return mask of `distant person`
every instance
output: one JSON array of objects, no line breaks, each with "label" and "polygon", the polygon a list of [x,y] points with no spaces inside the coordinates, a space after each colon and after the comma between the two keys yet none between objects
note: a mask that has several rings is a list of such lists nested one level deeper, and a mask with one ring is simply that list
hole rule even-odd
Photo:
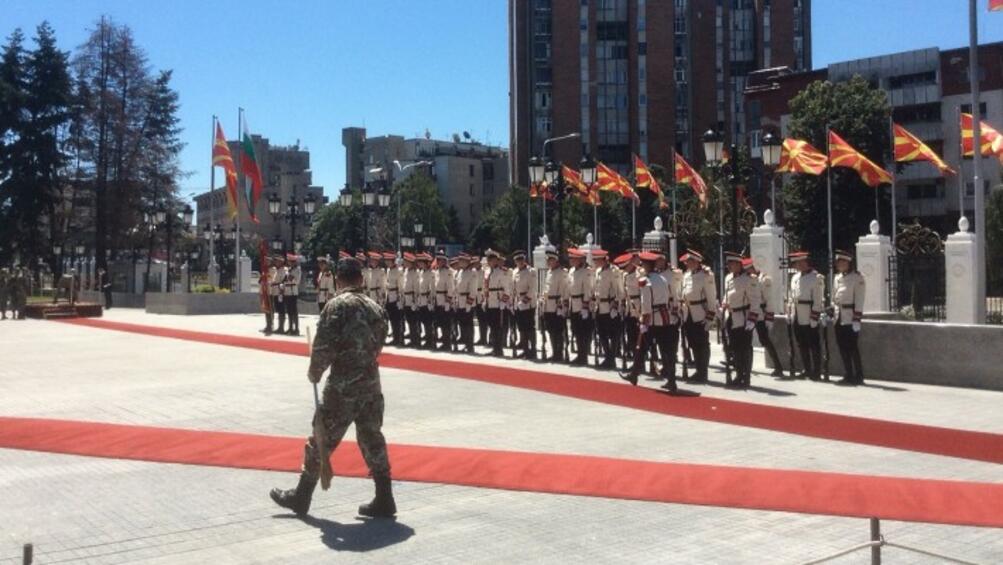
[{"label": "distant person", "polygon": [[315,426],[320,418],[325,444],[323,451],[318,448],[318,441],[312,436],[307,439],[299,482],[296,488],[288,490],[274,489],[269,494],[275,503],[300,515],[307,515],[316,485],[321,478],[321,462],[327,459],[337,447],[350,425],[355,424],[358,444],[376,486],[376,495],[372,501],[359,507],[359,514],[368,517],[393,517],[396,512],[385,440],[381,430],[384,412],[384,404],[377,358],[383,347],[388,329],[383,308],[365,294],[362,262],[350,257],[339,260],[336,270],[336,294],[326,305],[321,314],[311,354],[308,379],[317,384],[327,370],[331,369],[324,387],[321,403],[314,417]]},{"label": "distant person", "polygon": [[[11,286],[11,274],[7,268],[2,268],[0,271],[0,319],[6,320],[7,316],[6,314],[9,300],[9,294]],[[12,313],[12,317],[16,317],[16,313]]]},{"label": "distant person", "polygon": [[98,287],[104,295],[105,303],[105,309],[111,309],[113,305],[112,290],[112,285],[108,274],[105,269],[99,267],[97,277],[97,283]]}]

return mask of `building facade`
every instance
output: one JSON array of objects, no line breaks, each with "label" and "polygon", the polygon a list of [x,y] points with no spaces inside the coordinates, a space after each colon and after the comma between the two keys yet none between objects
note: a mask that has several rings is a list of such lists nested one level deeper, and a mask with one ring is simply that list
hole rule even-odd
[{"label": "building facade", "polygon": [[440,197],[446,208],[455,208],[463,230],[467,233],[478,223],[483,215],[509,187],[509,156],[507,150],[457,136],[451,141],[434,140],[429,137],[406,139],[402,136],[390,135],[367,138],[365,128],[351,127],[343,129],[342,139],[346,152],[346,184],[353,189],[359,189],[367,182],[374,179],[374,168],[388,172],[387,179],[391,185],[416,171],[418,167],[403,171],[395,164],[395,160],[402,166],[423,161],[431,163],[423,169],[435,180]]},{"label": "building facade", "polygon": [[[747,139],[754,157],[760,157],[758,141],[767,130],[785,135],[790,118],[789,100],[814,80],[844,81],[859,75],[886,92],[894,120],[921,139],[958,171],[958,175],[941,176],[935,167],[926,163],[906,164],[896,171],[896,211],[899,222],[921,217],[924,225],[945,233],[954,232],[962,209],[970,219],[973,215],[975,191],[972,160],[960,158],[960,113],[971,112],[971,98],[968,75],[969,61],[967,48],[946,50],[928,48],[831,64],[827,69],[799,73],[787,68],[766,69],[751,75],[746,93]],[[979,46],[980,82],[980,110],[982,121],[999,130],[1003,127],[1003,42]],[[986,191],[1000,184],[1000,161],[986,157],[982,160],[981,183]]]},{"label": "building facade", "polygon": [[[309,151],[300,148],[298,143],[293,146],[272,146],[268,139],[253,134],[252,141],[264,183],[262,196],[255,210],[259,222],[252,221],[250,211],[242,193],[238,210],[244,250],[248,248],[248,244],[259,239],[268,240],[271,248],[271,241],[276,239],[282,242],[282,248],[289,251],[296,250],[296,241],[305,238],[310,226],[309,218],[302,214],[304,198],[313,197],[317,211],[326,203],[322,187],[312,185],[312,176]],[[221,169],[216,169],[216,191],[202,193],[196,196],[196,220],[199,236],[204,241],[204,232],[208,226],[220,226],[224,234],[233,232],[236,222],[231,216],[228,208],[224,174]],[[291,199],[297,202],[298,217],[293,223],[287,216]],[[280,205],[279,215],[272,215],[269,210],[269,199],[278,198]],[[236,161],[240,148],[237,141],[227,141]],[[256,257],[257,249],[249,249],[246,254]]]},{"label": "building facade", "polygon": [[669,162],[673,149],[698,162],[703,160],[699,137],[713,126],[731,139],[743,138],[745,124],[743,94],[750,71],[779,65],[799,70],[811,69],[810,0],[542,0],[509,0],[511,177],[521,185],[528,184],[528,160],[541,154],[545,139],[580,131],[580,142],[561,142],[548,149],[549,156],[576,165],[584,151],[623,171],[629,167],[631,152],[660,165]]}]

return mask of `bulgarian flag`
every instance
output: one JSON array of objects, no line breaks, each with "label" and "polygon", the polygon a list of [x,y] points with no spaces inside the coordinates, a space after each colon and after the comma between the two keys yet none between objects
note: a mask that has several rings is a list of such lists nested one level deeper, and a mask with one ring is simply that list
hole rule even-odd
[{"label": "bulgarian flag", "polygon": [[229,215],[232,218],[236,216],[238,212],[237,203],[238,196],[237,179],[237,173],[227,141],[218,121],[216,125],[215,139],[212,154],[212,162],[214,167],[220,167],[224,170],[226,178],[227,200]]},{"label": "bulgarian flag", "polygon": [[245,178],[245,196],[251,219],[255,224],[259,221],[256,215],[256,207],[261,197],[263,189],[263,183],[259,165],[257,161],[251,137],[248,130],[245,118],[243,125],[240,160],[241,164],[241,170]]}]

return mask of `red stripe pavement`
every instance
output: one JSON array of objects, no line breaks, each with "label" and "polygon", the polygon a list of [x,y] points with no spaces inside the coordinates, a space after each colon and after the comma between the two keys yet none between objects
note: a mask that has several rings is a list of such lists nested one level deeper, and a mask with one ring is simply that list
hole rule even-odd
[{"label": "red stripe pavement", "polygon": [[[396,479],[533,492],[789,512],[975,526],[1003,527],[1003,484],[996,484],[843,474],[837,473],[655,462],[602,457],[412,445],[391,444],[389,454]],[[287,437],[33,418],[0,418],[0,448],[159,462],[280,471],[298,471],[303,439]],[[333,469],[339,476],[364,477],[367,472],[356,444],[345,441],[332,458]]]},{"label": "red stripe pavement", "polygon": [[[652,389],[512,367],[503,367],[472,362],[384,353],[379,362],[384,367],[508,386],[672,416],[748,427],[832,440],[1003,464],[1003,434],[998,434],[921,425],[706,397],[671,397]],[[89,319],[72,319],[61,323],[294,355],[308,356],[306,342],[264,339]]]}]

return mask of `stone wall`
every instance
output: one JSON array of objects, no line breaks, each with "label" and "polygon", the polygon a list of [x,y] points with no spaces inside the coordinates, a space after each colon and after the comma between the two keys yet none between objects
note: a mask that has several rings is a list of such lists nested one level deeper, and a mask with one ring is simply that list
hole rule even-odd
[{"label": "stone wall", "polygon": [[[113,308],[144,308],[146,303],[146,298],[144,294],[112,292]],[[103,293],[96,291],[80,291],[79,300],[104,305],[104,297]]]},{"label": "stone wall", "polygon": [[[864,320],[859,341],[865,377],[882,380],[937,385],[956,386],[1003,391],[1003,326],[970,325],[883,320]],[[771,335],[785,369],[789,369],[789,351],[786,319],[777,316]],[[828,328],[831,375],[842,375],[843,369],[832,327]],[[796,367],[802,366],[798,357]]]}]

